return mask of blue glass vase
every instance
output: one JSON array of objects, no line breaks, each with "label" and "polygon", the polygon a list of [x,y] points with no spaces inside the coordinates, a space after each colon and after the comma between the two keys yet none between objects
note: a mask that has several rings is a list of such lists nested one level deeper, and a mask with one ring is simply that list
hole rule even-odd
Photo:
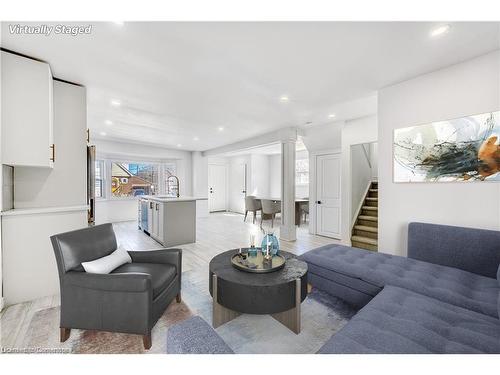
[{"label": "blue glass vase", "polygon": [[271,255],[277,255],[279,251],[279,242],[276,236],[272,233],[267,233],[264,237],[261,244],[261,249],[263,254],[267,253],[266,252],[267,246],[267,242],[271,242],[270,251]]}]

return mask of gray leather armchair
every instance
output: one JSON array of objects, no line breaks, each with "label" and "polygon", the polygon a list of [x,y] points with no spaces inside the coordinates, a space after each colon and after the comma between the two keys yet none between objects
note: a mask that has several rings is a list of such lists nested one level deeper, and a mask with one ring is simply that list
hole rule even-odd
[{"label": "gray leather armchair", "polygon": [[96,226],[51,236],[59,273],[61,298],[60,333],[61,343],[69,338],[71,328],[88,329],[137,334],[143,335],[143,341],[145,349],[151,348],[151,330],[157,321],[174,298],[181,302],[181,281],[182,249],[167,249],[148,251],[129,251],[132,262],[119,267],[109,274],[96,274],[86,273],[81,264],[110,254],[118,247],[111,223]]}]

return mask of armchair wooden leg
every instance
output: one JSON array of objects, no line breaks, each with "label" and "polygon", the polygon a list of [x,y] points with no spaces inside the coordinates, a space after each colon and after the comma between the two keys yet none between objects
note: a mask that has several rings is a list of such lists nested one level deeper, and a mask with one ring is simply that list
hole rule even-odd
[{"label": "armchair wooden leg", "polygon": [[256,215],[257,211],[253,211],[253,224],[255,224],[256,219]]},{"label": "armchair wooden leg", "polygon": [[146,335],[143,335],[143,341],[144,349],[149,350],[151,348],[152,344],[152,342],[151,333],[150,333]]},{"label": "armchair wooden leg", "polygon": [[177,303],[181,303],[182,299],[181,298],[181,292],[179,292],[176,297],[176,301]]},{"label": "armchair wooden leg", "polygon": [[246,209],[245,211],[244,222],[246,222],[247,215],[248,211]]},{"label": "armchair wooden leg", "polygon": [[64,342],[69,338],[71,329],[69,328],[60,328],[60,342]]}]

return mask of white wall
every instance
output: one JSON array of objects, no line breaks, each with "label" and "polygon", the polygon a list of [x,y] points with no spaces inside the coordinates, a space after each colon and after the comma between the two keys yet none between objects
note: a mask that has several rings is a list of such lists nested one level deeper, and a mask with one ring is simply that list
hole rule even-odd
[{"label": "white wall", "polygon": [[345,122],[341,132],[342,173],[341,180],[341,194],[342,198],[341,207],[341,211],[342,243],[346,244],[350,244],[350,240],[352,211],[358,207],[352,207],[352,201],[351,194],[352,190],[351,183],[351,173],[352,169],[351,156],[351,145],[373,142],[377,140],[377,116],[373,115]]},{"label": "white wall", "polygon": [[372,170],[372,178],[375,180],[379,179],[378,178],[378,144],[379,143],[375,142],[374,143],[370,143],[370,159]]},{"label": "white wall", "polygon": [[269,197],[276,197],[281,198],[281,153],[276,155],[269,155]]},{"label": "white wall", "polygon": [[309,153],[311,153],[328,150],[337,149],[341,147],[341,136],[344,125],[344,121],[337,121],[329,124],[319,126],[315,126],[305,129],[302,139]]},{"label": "white wall", "polygon": [[392,174],[393,162],[393,129],[492,111],[500,110],[500,51],[492,53],[380,90],[379,97],[379,251],[406,256],[407,226],[410,221],[417,221],[500,230],[500,184],[479,182],[461,183],[394,183]]},{"label": "white wall", "polygon": [[254,195],[260,197],[268,197],[270,189],[269,182],[270,164],[270,160],[268,155],[262,155],[253,154],[250,156],[251,164],[250,183],[251,181],[250,195]]},{"label": "white wall", "polygon": [[[351,146],[351,201],[351,206],[350,219],[351,227],[361,202],[364,198],[366,190],[372,179],[372,171],[370,158],[368,153],[370,148],[370,144],[359,144]],[[364,147],[367,152],[368,160],[365,154]]]},{"label": "white wall", "polygon": [[[279,154],[277,155],[269,155],[269,196],[274,197],[280,198],[281,192],[281,155]],[[301,198],[309,196],[309,185],[308,184],[304,185],[295,185],[296,196]],[[307,150],[303,150],[296,153],[296,160],[302,159],[309,158],[309,154]]]},{"label": "white wall", "polygon": [[201,152],[195,150],[192,154],[192,179],[193,189],[192,194],[196,197],[208,197],[208,157],[203,156]]},{"label": "white wall", "polygon": [[[193,194],[193,170],[192,153],[189,151],[175,150],[152,146],[121,142],[110,141],[99,139],[92,142],[96,145],[97,159],[111,159],[127,161],[146,161],[159,163],[168,162],[175,162],[176,166],[176,174],[180,181],[180,195],[189,196]],[[115,222],[133,220],[137,220],[138,207],[137,198],[109,198],[109,191],[108,196],[104,199],[98,199],[96,202],[96,223]]]}]

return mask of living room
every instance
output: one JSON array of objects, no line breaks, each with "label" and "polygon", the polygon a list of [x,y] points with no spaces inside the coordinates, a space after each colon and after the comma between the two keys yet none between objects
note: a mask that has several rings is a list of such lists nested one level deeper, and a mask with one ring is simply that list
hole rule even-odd
[{"label": "living room", "polygon": [[265,363],[276,354],[289,354],[290,362],[353,360],[347,354],[494,354],[486,358],[498,362],[500,345],[500,22],[482,16],[468,22],[450,15],[445,22],[430,15],[414,20],[377,21],[288,19],[281,22],[220,21],[156,20],[123,14],[98,21],[65,21],[71,18],[61,13],[60,21],[22,21],[23,10],[1,22],[2,149],[1,264],[1,347],[3,353],[94,354],[106,361],[106,354],[161,354],[183,366],[196,353],[227,362],[241,354],[258,355]]}]

